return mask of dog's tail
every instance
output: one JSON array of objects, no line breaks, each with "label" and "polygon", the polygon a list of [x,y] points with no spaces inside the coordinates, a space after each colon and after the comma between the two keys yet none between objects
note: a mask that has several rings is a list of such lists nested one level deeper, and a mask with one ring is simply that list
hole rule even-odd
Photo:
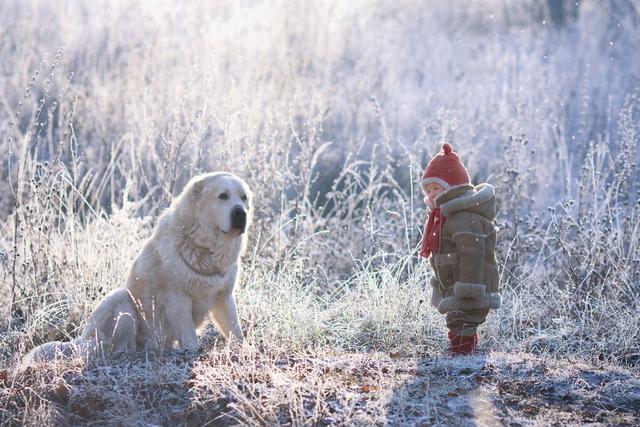
[{"label": "dog's tail", "polygon": [[79,337],[70,342],[53,341],[45,343],[32,349],[28,354],[23,357],[22,362],[23,366],[31,365],[39,362],[50,361],[64,357],[81,356],[89,356],[91,347],[87,341]]},{"label": "dog's tail", "polygon": [[137,314],[133,299],[126,289],[118,289],[108,294],[92,312],[82,334],[77,338],[69,342],[54,341],[43,344],[35,348],[24,357],[21,363],[25,366],[44,361],[49,361],[64,357],[82,357],[86,359],[92,358],[97,354],[112,354],[136,349],[136,332]]}]

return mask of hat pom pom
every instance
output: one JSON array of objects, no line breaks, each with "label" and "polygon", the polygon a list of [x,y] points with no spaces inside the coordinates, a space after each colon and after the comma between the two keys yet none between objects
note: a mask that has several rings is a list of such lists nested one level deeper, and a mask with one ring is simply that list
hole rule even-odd
[{"label": "hat pom pom", "polygon": [[442,148],[444,154],[447,155],[451,154],[453,151],[453,150],[452,146],[448,143],[444,142],[446,143],[443,143],[441,148]]}]

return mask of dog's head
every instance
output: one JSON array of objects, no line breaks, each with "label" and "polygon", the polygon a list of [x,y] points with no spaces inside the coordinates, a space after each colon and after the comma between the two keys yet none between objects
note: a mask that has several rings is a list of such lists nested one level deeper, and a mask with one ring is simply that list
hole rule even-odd
[{"label": "dog's head", "polygon": [[218,172],[201,175],[193,178],[186,186],[181,199],[182,210],[198,224],[200,231],[213,236],[221,234],[230,237],[236,237],[245,232],[250,222],[250,210],[251,194],[247,184],[242,179],[231,173]]}]

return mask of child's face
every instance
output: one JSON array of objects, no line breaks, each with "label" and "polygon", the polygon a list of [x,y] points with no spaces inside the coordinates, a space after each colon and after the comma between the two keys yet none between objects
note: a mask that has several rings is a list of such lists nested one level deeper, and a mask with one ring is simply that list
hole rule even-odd
[{"label": "child's face", "polygon": [[425,195],[424,201],[430,209],[435,209],[437,206],[435,202],[435,198],[440,194],[445,191],[445,188],[439,184],[435,183],[430,183],[423,186],[423,191]]}]

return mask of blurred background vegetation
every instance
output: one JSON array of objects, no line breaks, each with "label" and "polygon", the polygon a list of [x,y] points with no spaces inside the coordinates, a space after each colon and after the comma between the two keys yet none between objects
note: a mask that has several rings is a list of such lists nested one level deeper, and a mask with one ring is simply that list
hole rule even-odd
[{"label": "blurred background vegetation", "polygon": [[422,302],[428,299],[428,270],[416,251],[426,214],[418,184],[423,168],[446,139],[462,157],[476,183],[491,182],[498,192],[499,259],[506,305],[492,317],[486,331],[497,347],[576,354],[634,364],[640,360],[640,260],[639,149],[640,18],[637,0],[429,1],[192,1],[188,2],[111,0],[81,1],[0,1],[0,204],[1,296],[6,302],[0,310],[4,362],[40,341],[72,335],[99,297],[124,283],[128,268],[159,214],[190,177],[203,171],[228,170],[245,177],[255,191],[254,221],[239,298],[243,318],[250,318],[256,335],[302,347],[328,344],[357,349],[380,348],[413,352],[438,345],[444,322]]}]

